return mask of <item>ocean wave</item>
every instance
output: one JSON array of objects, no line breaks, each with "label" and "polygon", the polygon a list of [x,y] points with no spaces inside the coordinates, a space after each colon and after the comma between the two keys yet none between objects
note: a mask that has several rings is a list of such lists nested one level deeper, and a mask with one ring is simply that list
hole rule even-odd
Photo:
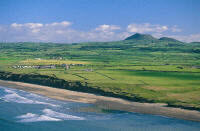
[{"label": "ocean wave", "polygon": [[[19,93],[18,95],[16,91],[12,90],[4,89],[4,91],[8,93],[9,94],[7,94],[0,98],[3,100],[7,102],[14,102],[18,103],[31,104],[40,104],[52,106],[57,107],[60,106],[55,104],[39,101],[35,100],[33,100],[26,98],[26,96],[24,97],[19,95]],[[31,98],[32,96],[32,99],[40,97],[39,95],[30,95]],[[27,95],[29,96],[29,94]]]},{"label": "ocean wave", "polygon": [[15,91],[6,89],[4,89],[5,92],[10,93],[15,93]]},{"label": "ocean wave", "polygon": [[58,112],[54,111],[50,109],[45,109],[44,108],[43,113],[48,116],[57,118],[65,120],[85,120],[85,118],[71,115]]},{"label": "ocean wave", "polygon": [[19,122],[32,122],[47,121],[63,121],[60,119],[51,117],[44,115],[40,115],[29,113],[27,113],[27,114],[16,117],[22,120],[19,120]]},{"label": "ocean wave", "polygon": [[33,104],[34,102],[34,101],[21,96],[15,93],[11,94],[8,94],[1,98],[4,98],[2,99],[8,102],[24,103],[26,103]]},{"label": "ocean wave", "polygon": [[18,116],[15,118],[20,119],[22,119],[17,122],[32,122],[47,121],[56,121],[71,120],[85,120],[85,118],[71,115],[58,112],[54,111],[50,109],[43,109],[42,112],[43,114],[40,115],[31,113],[27,113],[23,115]]},{"label": "ocean wave", "polygon": [[29,113],[27,113],[27,114],[16,117],[19,118],[32,118],[37,116],[37,114]]}]

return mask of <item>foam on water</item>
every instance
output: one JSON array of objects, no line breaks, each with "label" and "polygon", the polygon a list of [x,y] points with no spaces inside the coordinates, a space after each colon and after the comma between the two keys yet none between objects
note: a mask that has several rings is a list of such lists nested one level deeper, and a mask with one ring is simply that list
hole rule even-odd
[{"label": "foam on water", "polygon": [[34,104],[44,105],[48,105],[43,108],[44,109],[36,110],[32,111],[22,112],[23,115],[21,115],[14,118],[20,119],[19,122],[28,122],[47,121],[54,121],[73,120],[94,120],[111,119],[106,116],[89,114],[82,116],[78,113],[75,115],[73,115],[66,110],[70,110],[70,108],[68,106],[68,102],[64,102],[52,100],[52,99],[35,94],[19,90],[6,88],[5,87],[1,87],[1,89],[3,92],[1,96],[0,97],[3,101],[10,102],[25,104],[29,104],[30,106],[34,106]]},{"label": "foam on water", "polygon": [[5,92],[10,93],[15,93],[15,91],[6,89],[4,89]]},{"label": "foam on water", "polygon": [[27,114],[16,117],[19,118],[32,118],[38,116],[35,114],[31,113],[27,113]]},{"label": "foam on water", "polygon": [[33,103],[35,102],[31,100],[21,96],[16,93],[11,93],[13,94],[4,95],[6,96],[2,97],[2,99],[8,102],[24,103],[34,104]]},{"label": "foam on water", "polygon": [[[68,114],[69,113],[65,110],[70,108],[63,108],[63,104],[62,102],[58,102],[49,98],[41,96],[36,94],[30,93],[23,91],[14,89],[10,89],[2,87],[1,86],[2,94],[0,95],[0,99],[7,102],[11,102],[25,104],[30,104],[30,106],[34,106],[34,104],[44,105],[48,105],[44,108],[39,110],[32,111],[28,113],[26,113],[22,112],[23,115],[20,115],[16,117],[14,117],[18,119],[18,122],[29,122],[48,121],[54,121],[73,120],[86,120],[84,119],[86,118]],[[57,110],[61,109],[59,108],[65,109],[64,112],[57,111]],[[64,102],[65,106],[67,103],[68,102]]]},{"label": "foam on water", "polygon": [[[13,102],[27,104],[40,104],[52,106],[56,107],[60,105],[57,105],[50,103],[39,101],[37,100],[32,100],[26,97],[31,97],[33,99],[33,98],[35,99],[39,98],[41,99],[42,97],[38,95],[30,93],[29,94],[25,94],[22,96],[18,94],[18,92],[13,89],[12,90],[10,89],[5,89],[3,90],[7,93],[9,94],[7,94],[2,97],[0,97],[0,99],[1,99],[7,102]],[[43,100],[47,100],[49,99],[45,99]],[[22,90],[21,92],[23,92]]]},{"label": "foam on water", "polygon": [[85,118],[71,115],[58,112],[54,111],[50,109],[43,109],[42,112],[44,114],[38,115],[40,114],[27,113],[23,115],[17,116],[16,118],[20,119],[19,122],[31,122],[46,121],[56,121],[71,120],[85,120]]},{"label": "foam on water", "polygon": [[45,113],[45,115],[52,117],[53,117],[65,120],[85,120],[85,118],[71,115],[57,112],[50,109],[45,109],[44,108],[43,113]]},{"label": "foam on water", "polygon": [[19,120],[19,122],[32,122],[47,121],[61,121],[61,119],[59,119],[51,117],[44,115],[40,115],[29,113],[27,113],[27,114],[16,117],[22,120]]}]

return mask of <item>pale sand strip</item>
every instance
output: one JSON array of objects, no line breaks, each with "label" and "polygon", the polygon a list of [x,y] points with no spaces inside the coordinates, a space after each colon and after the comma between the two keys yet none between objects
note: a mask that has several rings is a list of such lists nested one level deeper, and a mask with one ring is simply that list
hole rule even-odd
[{"label": "pale sand strip", "polygon": [[0,85],[6,87],[13,88],[30,92],[37,94],[43,95],[48,97],[60,100],[71,101],[75,102],[90,103],[95,104],[97,107],[107,109],[118,110],[132,112],[136,112],[140,113],[149,114],[159,115],[177,118],[182,119],[195,121],[199,121],[200,123],[200,112],[198,111],[187,110],[178,108],[166,107],[165,108],[166,104],[152,103],[146,103],[132,102],[125,100],[117,98],[101,96],[92,94],[86,93],[77,92],[63,89],[54,88],[50,87],[24,83],[18,82],[4,81],[0,80]]}]

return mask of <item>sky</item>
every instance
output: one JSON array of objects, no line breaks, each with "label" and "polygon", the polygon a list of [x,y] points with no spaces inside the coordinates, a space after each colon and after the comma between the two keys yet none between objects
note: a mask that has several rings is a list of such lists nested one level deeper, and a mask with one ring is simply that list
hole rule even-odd
[{"label": "sky", "polygon": [[46,42],[69,43],[79,42],[98,41],[113,41],[122,40],[131,35],[135,34],[135,33],[150,34],[158,38],[165,36],[175,38],[179,40],[187,42],[200,41],[200,0],[0,0],[0,42],[23,42],[27,41],[36,42]]}]

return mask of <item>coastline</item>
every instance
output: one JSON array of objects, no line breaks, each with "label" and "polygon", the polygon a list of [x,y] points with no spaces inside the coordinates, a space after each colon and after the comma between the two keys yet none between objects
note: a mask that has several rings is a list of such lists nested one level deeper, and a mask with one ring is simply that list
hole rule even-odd
[{"label": "coastline", "polygon": [[37,94],[49,97],[54,99],[66,101],[70,101],[77,102],[94,104],[96,106],[103,109],[116,110],[141,113],[145,114],[149,114],[165,116],[175,118],[187,120],[196,121],[200,122],[200,111],[182,109],[178,108],[171,107],[167,107],[167,104],[153,103],[146,103],[132,102],[118,98],[102,96],[97,95],[93,94],[79,92],[67,90],[65,89],[52,88],[52,87],[38,85],[19,82],[8,81],[0,80],[0,86],[5,86],[5,87],[17,89]]}]

